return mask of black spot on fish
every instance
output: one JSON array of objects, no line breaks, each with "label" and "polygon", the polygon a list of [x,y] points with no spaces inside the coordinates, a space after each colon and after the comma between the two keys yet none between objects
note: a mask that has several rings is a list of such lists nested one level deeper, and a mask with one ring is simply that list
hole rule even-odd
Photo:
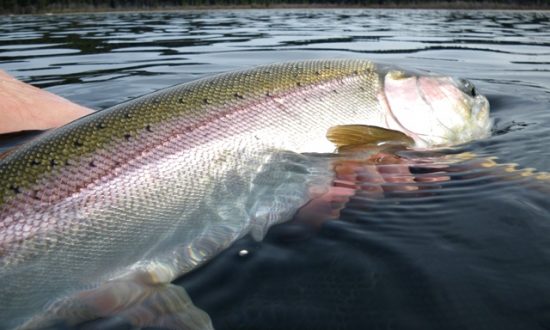
[{"label": "black spot on fish", "polygon": [[9,186],[9,189],[13,191],[16,195],[17,194],[21,193],[21,190],[19,186],[15,185],[13,185],[13,184]]},{"label": "black spot on fish", "polygon": [[125,135],[124,133],[124,137],[126,140],[130,140],[132,136],[131,134],[127,133]]},{"label": "black spot on fish", "polygon": [[211,103],[209,99],[208,98],[204,98],[203,101],[205,104],[210,104]]},{"label": "black spot on fish", "polygon": [[234,96],[239,99],[243,99],[244,97],[241,93],[237,92],[233,94],[235,95]]},{"label": "black spot on fish", "polygon": [[184,97],[183,99],[181,96],[178,100],[178,103],[183,104],[185,103]]},{"label": "black spot on fish", "polygon": [[58,162],[56,159],[51,159],[50,162],[50,164],[52,167],[60,164]]},{"label": "black spot on fish", "polygon": [[316,70],[315,73],[315,75],[321,75],[321,72],[318,70]]},{"label": "black spot on fish", "polygon": [[354,75],[358,75],[359,73],[359,71],[358,70],[354,70],[353,73]]},{"label": "black spot on fish", "polygon": [[266,95],[268,97],[272,97],[273,95],[270,91],[266,92],[265,96]]},{"label": "black spot on fish", "polygon": [[83,146],[83,142],[79,139],[78,139],[73,142],[73,143],[75,147],[81,147]]},{"label": "black spot on fish", "polygon": [[105,123],[101,122],[96,125],[96,126],[98,129],[102,129],[106,128],[106,127]]},{"label": "black spot on fish", "polygon": [[36,166],[41,164],[41,160],[37,159],[33,159],[30,164],[34,166]]},{"label": "black spot on fish", "polygon": [[339,92],[335,89],[334,88],[333,93],[337,94]]},{"label": "black spot on fish", "polygon": [[93,161],[90,161],[89,166],[92,167],[96,167],[95,161],[91,160]]},{"label": "black spot on fish", "polygon": [[125,112],[125,118],[128,118],[129,119],[133,117],[133,114],[131,112],[127,112],[126,114]]},{"label": "black spot on fish", "polygon": [[152,132],[152,128],[151,125],[147,124],[149,125],[146,125],[145,129],[149,132]]},{"label": "black spot on fish", "polygon": [[161,101],[158,99],[154,99],[153,98],[152,103],[156,105],[156,104],[160,104]]},{"label": "black spot on fish", "polygon": [[302,83],[298,81],[297,83],[296,81],[296,86],[298,86],[298,87],[302,86]]}]

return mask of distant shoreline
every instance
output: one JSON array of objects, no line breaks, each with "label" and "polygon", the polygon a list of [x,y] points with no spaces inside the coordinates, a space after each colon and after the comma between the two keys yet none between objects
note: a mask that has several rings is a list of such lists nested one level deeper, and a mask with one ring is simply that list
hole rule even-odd
[{"label": "distant shoreline", "polygon": [[167,12],[190,11],[227,10],[255,10],[278,9],[389,9],[408,9],[412,10],[416,9],[425,10],[431,9],[436,10],[525,10],[532,11],[537,10],[546,11],[550,11],[550,2],[546,5],[515,4],[495,2],[474,2],[452,1],[454,2],[426,1],[428,2],[413,4],[401,4],[365,5],[341,5],[321,3],[303,4],[263,4],[241,5],[202,5],[194,6],[190,5],[176,6],[150,6],[146,7],[134,6],[122,6],[114,8],[106,6],[72,6],[65,8],[45,8],[41,10],[34,10],[23,12],[5,12],[0,9],[0,15],[27,15],[92,13],[112,13],[135,12]]}]

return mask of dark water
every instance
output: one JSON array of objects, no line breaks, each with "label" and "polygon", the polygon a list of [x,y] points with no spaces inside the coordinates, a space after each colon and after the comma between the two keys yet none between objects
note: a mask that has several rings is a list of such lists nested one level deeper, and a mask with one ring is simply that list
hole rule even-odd
[{"label": "dark water", "polygon": [[[360,189],[345,205],[338,218],[315,228],[295,221],[273,228],[261,244],[245,237],[211,263],[178,281],[187,288],[197,305],[209,313],[218,329],[550,329],[550,220],[549,183],[505,171],[505,166],[483,168],[480,161],[466,160],[447,170],[448,181],[420,186],[423,193],[387,193],[385,198],[375,198]],[[333,10],[272,10],[268,11],[226,11],[170,13],[91,14],[56,16],[0,17],[0,67],[19,78],[87,106],[100,109],[161,88],[219,72],[279,61],[320,58],[365,58],[469,78],[490,99],[495,126],[492,137],[443,152],[449,154],[474,153],[479,160],[494,157],[499,164],[517,163],[521,167],[550,172],[550,12]],[[416,176],[431,175],[427,169],[411,169]],[[250,254],[238,256],[243,249]]]}]

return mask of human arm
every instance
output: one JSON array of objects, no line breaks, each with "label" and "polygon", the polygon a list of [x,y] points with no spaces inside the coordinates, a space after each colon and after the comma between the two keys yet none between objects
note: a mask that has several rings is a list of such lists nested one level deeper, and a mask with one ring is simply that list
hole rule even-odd
[{"label": "human arm", "polygon": [[30,130],[44,130],[60,126],[93,112],[91,109],[81,106],[59,96],[20,81],[0,69],[0,134]]}]

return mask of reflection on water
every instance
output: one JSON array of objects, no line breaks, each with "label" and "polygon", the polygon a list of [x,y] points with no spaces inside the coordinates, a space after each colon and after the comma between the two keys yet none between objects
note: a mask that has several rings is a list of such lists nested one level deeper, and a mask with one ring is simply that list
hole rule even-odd
[{"label": "reflection on water", "polygon": [[[543,87],[547,76],[550,33],[548,13],[526,12],[441,11],[333,10],[274,10],[270,11],[248,11],[168,13],[89,14],[85,15],[1,17],[0,30],[0,60],[3,68],[41,87],[51,87],[55,91],[96,108],[102,108],[159,88],[209,74],[253,65],[294,59],[336,57],[364,57],[455,74],[469,74],[473,78],[523,84],[521,77],[529,76],[529,84]],[[97,92],[118,91],[103,95],[97,98]]]},{"label": "reflection on water", "polygon": [[[21,78],[90,107],[100,109],[164,87],[224,71],[279,61],[318,58],[365,58],[459,76],[472,80],[492,104],[495,127],[493,137],[451,150],[440,151],[444,155],[474,154],[476,158],[455,161],[451,167],[437,168],[442,158],[433,157],[433,168],[409,167],[419,191],[386,192],[383,198],[365,192],[367,183],[356,177],[357,190],[345,202],[338,218],[315,228],[297,221],[275,227],[261,244],[245,238],[203,268],[181,279],[196,303],[210,313],[216,328],[297,328],[304,329],[367,328],[546,329],[550,327],[550,285],[547,274],[550,269],[550,208],[546,183],[506,170],[510,164],[550,171],[550,46],[550,12],[334,10],[252,10],[172,13],[129,13],[0,17],[0,67]],[[446,175],[446,180],[429,183],[417,178]],[[497,167],[482,167],[482,161],[496,158]],[[250,252],[245,255],[238,254],[243,248]],[[401,154],[406,160],[414,155]]]}]

